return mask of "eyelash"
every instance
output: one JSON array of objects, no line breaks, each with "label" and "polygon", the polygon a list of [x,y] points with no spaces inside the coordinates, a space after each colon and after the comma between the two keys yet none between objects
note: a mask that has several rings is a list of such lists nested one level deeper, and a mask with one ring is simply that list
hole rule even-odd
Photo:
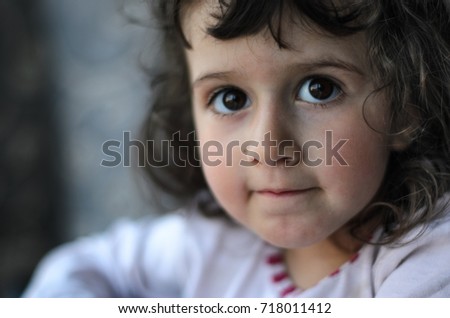
[{"label": "eyelash", "polygon": [[207,99],[207,106],[211,106],[211,105],[216,97],[220,94],[227,90],[232,89],[237,89],[241,90],[239,88],[232,86],[224,86],[217,88],[210,94],[209,95]]},{"label": "eyelash", "polygon": [[326,109],[333,106],[330,104],[338,104],[344,97],[342,91],[341,92],[332,102],[328,103],[307,103],[310,105],[314,108],[318,108],[319,107],[323,109]]}]

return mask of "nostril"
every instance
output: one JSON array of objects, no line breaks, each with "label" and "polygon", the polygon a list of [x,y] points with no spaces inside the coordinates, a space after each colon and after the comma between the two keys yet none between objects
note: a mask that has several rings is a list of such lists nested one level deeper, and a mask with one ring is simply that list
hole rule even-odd
[{"label": "nostril", "polygon": [[262,141],[247,141],[243,143],[241,149],[243,154],[250,159],[246,162],[250,165],[254,165],[263,163],[267,166],[278,166],[282,165],[287,166],[294,166],[298,164],[302,161],[301,156],[301,149],[294,140],[284,140],[278,141],[272,138],[271,133],[267,133]]},{"label": "nostril", "polygon": [[293,166],[298,165],[302,160],[302,156],[300,146],[299,148],[294,140],[282,140],[282,141],[277,143],[277,144],[274,148],[275,153],[271,153],[272,155],[272,161],[274,161],[276,165]]},{"label": "nostril", "polygon": [[291,157],[287,158],[286,158],[285,162],[285,166],[290,167],[296,166],[302,163],[302,158],[301,151],[294,151]]},{"label": "nostril", "polygon": [[261,158],[259,149],[259,142],[258,142],[254,140],[250,140],[242,143],[241,148],[242,153],[249,158],[245,165],[249,166],[253,166],[260,163],[261,162]]}]

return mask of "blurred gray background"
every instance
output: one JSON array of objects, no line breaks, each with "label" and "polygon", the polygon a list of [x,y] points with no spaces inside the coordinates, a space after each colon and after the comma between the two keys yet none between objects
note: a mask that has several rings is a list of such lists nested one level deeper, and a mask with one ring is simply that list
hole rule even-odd
[{"label": "blurred gray background", "polygon": [[16,297],[20,295],[38,261],[50,248],[76,237],[102,230],[119,217],[135,217],[155,213],[155,208],[144,188],[139,171],[129,167],[104,168],[99,164],[107,157],[102,152],[102,144],[108,140],[122,140],[124,131],[130,131],[132,138],[138,138],[139,130],[150,100],[148,80],[142,66],[150,67],[160,53],[157,33],[151,22],[148,5],[144,0],[0,0],[1,53],[0,138],[0,290],[0,297]]}]

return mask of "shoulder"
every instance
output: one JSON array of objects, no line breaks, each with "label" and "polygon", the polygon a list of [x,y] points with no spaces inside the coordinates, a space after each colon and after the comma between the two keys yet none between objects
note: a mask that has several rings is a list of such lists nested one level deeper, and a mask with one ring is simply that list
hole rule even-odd
[{"label": "shoulder", "polygon": [[[24,295],[28,297],[141,297],[175,297],[185,294],[186,286],[190,287],[200,285],[194,278],[203,276],[195,274],[195,269],[206,270],[206,265],[216,261],[223,247],[242,239],[239,244],[232,247],[241,246],[247,236],[251,242],[248,232],[220,218],[205,218],[195,207],[188,207],[157,218],[147,217],[136,220],[123,219],[118,221],[105,232],[80,239],[63,245],[51,252],[40,264],[30,285]],[[207,286],[211,279],[201,281]]]},{"label": "shoulder", "polygon": [[450,271],[449,267],[450,261],[450,212],[449,195],[440,200],[438,207],[446,209],[442,217],[424,226],[419,226],[402,238],[396,245],[389,246],[383,246],[377,249],[373,267],[374,285],[376,296],[383,297],[450,297]]},{"label": "shoulder", "polygon": [[[205,217],[195,206],[178,211],[174,214],[161,218],[154,223],[152,232],[146,240],[147,244],[144,248],[143,264],[152,270],[144,270],[144,280],[148,286],[166,286],[172,284],[177,291],[177,295],[185,297],[205,297],[220,296],[225,294],[243,282],[237,273],[244,273],[242,277],[250,277],[257,269],[252,267],[265,246],[262,241],[253,234],[225,217]],[[144,290],[143,295],[153,295]],[[252,272],[246,272],[250,267]]]}]

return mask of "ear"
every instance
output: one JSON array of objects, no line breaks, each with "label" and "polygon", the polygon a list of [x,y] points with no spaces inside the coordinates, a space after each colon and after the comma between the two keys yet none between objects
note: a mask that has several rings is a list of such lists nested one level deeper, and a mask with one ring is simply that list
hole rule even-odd
[{"label": "ear", "polygon": [[392,151],[402,152],[408,149],[421,129],[421,118],[420,113],[418,108],[412,104],[408,104],[404,107],[403,116],[398,119],[396,127],[404,127],[390,135],[390,147]]},{"label": "ear", "polygon": [[412,136],[411,136],[410,132],[405,131],[391,136],[389,144],[392,151],[400,152],[404,151],[409,147],[413,140]]}]

